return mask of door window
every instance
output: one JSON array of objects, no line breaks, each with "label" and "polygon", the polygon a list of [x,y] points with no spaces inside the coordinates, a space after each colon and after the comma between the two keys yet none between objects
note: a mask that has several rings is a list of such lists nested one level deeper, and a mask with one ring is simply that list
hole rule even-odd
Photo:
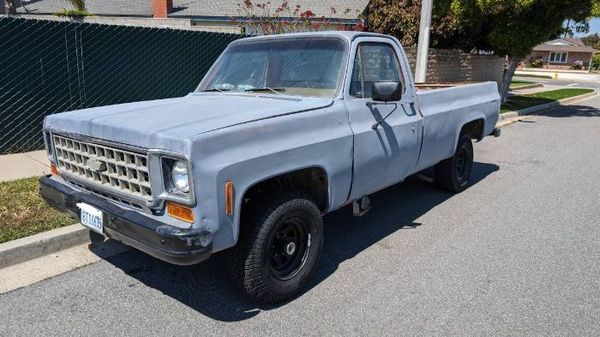
[{"label": "door window", "polygon": [[399,67],[398,59],[394,50],[389,44],[381,43],[362,43],[357,47],[356,56],[354,62],[350,88],[350,95],[360,98],[372,98],[372,87],[373,83],[383,81],[398,81],[403,82]]}]

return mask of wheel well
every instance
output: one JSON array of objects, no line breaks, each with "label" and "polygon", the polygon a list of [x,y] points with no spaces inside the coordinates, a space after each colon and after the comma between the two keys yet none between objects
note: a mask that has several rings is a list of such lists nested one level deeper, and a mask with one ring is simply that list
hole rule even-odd
[{"label": "wheel well", "polygon": [[482,119],[479,119],[472,121],[464,125],[463,126],[461,130],[461,135],[463,134],[467,135],[471,138],[476,140],[480,140],[483,138],[484,120]]},{"label": "wheel well", "polygon": [[259,194],[268,193],[276,193],[283,190],[288,190],[301,191],[308,194],[313,200],[321,211],[325,211],[328,207],[328,180],[327,175],[324,169],[317,167],[313,167],[285,173],[262,181],[252,186],[244,195],[243,200],[243,204],[247,204]]}]

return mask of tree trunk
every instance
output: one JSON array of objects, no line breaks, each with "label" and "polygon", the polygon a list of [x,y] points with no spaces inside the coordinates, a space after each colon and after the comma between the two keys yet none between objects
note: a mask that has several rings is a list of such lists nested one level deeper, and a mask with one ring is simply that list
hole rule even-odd
[{"label": "tree trunk", "polygon": [[518,62],[514,57],[507,56],[507,61],[506,66],[503,73],[502,82],[499,91],[502,98],[502,102],[506,101],[507,94],[515,72]]}]

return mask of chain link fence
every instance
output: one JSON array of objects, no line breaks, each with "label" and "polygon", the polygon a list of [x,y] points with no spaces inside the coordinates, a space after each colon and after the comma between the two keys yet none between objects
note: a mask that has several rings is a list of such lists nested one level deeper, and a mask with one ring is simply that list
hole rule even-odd
[{"label": "chain link fence", "polygon": [[40,149],[44,146],[41,134],[43,118],[53,113],[118,103],[182,96],[194,90],[211,65],[228,44],[242,35],[167,29],[135,27],[0,17],[0,154],[22,152]]}]

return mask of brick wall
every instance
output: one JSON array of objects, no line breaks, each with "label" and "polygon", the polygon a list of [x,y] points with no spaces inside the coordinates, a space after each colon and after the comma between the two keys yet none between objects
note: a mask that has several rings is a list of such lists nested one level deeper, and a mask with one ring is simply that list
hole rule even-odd
[{"label": "brick wall", "polygon": [[[431,83],[473,81],[496,81],[499,85],[501,82],[505,62],[503,57],[499,57],[495,55],[478,55],[466,53],[457,50],[435,49],[430,49],[428,67],[427,71],[426,82]],[[416,48],[407,48],[406,51],[413,74],[414,74],[416,62]]]}]

